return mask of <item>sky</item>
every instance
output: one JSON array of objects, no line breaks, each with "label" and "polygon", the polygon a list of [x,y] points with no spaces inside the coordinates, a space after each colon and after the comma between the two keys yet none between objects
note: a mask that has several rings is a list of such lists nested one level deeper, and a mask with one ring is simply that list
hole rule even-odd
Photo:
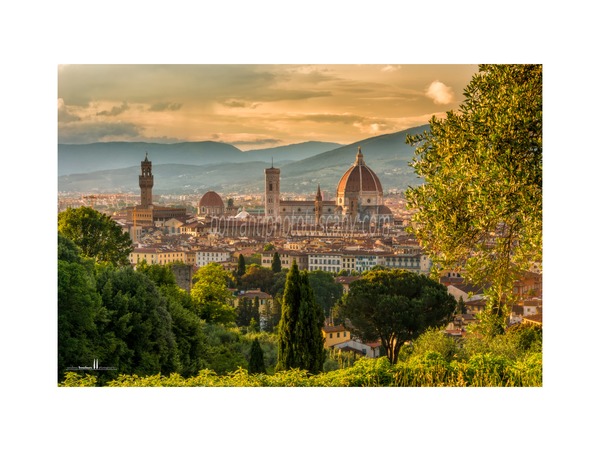
[{"label": "sky", "polygon": [[230,143],[242,150],[266,148],[310,141],[322,141],[348,144],[374,136],[399,131],[427,123],[433,114],[443,118],[447,110],[456,110],[463,99],[463,91],[478,69],[477,65],[443,64],[434,65],[366,64],[336,64],[300,65],[272,64],[124,65],[58,65],[58,143],[81,143],[123,141],[137,141],[167,143],[187,141],[214,141]]}]

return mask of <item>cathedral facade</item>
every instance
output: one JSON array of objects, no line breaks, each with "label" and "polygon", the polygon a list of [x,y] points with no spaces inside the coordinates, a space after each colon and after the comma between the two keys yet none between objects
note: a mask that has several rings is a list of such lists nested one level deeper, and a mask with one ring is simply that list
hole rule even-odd
[{"label": "cathedral facade", "polygon": [[343,174],[338,183],[335,200],[323,200],[319,184],[314,201],[304,201],[282,200],[280,193],[280,169],[273,167],[265,169],[265,216],[276,221],[290,220],[301,221],[308,224],[323,225],[342,222],[352,222],[375,223],[391,219],[392,214],[390,209],[383,204],[383,190],[380,180],[373,170],[366,165],[361,149],[359,146],[356,157],[352,166]]}]

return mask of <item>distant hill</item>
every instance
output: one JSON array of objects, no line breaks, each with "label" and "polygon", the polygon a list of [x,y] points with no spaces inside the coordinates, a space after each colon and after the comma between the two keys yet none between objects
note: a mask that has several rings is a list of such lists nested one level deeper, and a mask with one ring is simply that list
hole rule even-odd
[{"label": "distant hill", "polygon": [[275,164],[280,164],[287,161],[299,161],[322,153],[334,149],[338,148],[342,145],[338,143],[326,142],[311,141],[307,142],[265,149],[251,150],[243,153],[252,160],[269,162],[272,157]]},{"label": "distant hill", "polygon": [[[79,157],[79,165],[101,159],[121,158],[119,164],[130,160],[114,155],[121,147],[132,161],[127,166],[110,170],[90,170],[86,173],[74,174],[61,169],[59,145],[59,172],[58,191],[138,192],[139,163],[147,150],[152,161],[155,178],[154,193],[202,193],[207,191],[260,193],[264,187],[264,169],[270,166],[272,156],[275,166],[281,168],[281,191],[313,195],[319,182],[327,199],[332,198],[339,179],[354,161],[358,146],[361,146],[366,164],[377,173],[386,192],[393,190],[404,190],[407,186],[422,184],[408,164],[413,159],[414,149],[405,143],[406,135],[421,133],[429,127],[425,125],[394,133],[377,136],[348,145],[327,150],[329,146],[338,144],[312,142],[263,150],[243,152],[232,146],[215,142],[180,144],[148,144],[138,143],[88,144],[82,154],[88,155],[94,150],[98,154],[88,159]],[[295,155],[316,152],[320,148],[326,150],[298,161],[290,161]],[[97,162],[98,166],[118,164],[113,161]],[[66,148],[62,155],[65,159],[69,151],[77,151],[82,149]],[[168,158],[179,162],[160,163]],[[222,161],[224,154],[227,160]]]},{"label": "distant hill", "polygon": [[168,144],[164,144],[137,142],[119,142],[84,144],[58,144],[58,176],[82,173],[88,173],[112,169],[121,169],[137,165],[143,160],[147,151],[153,165],[166,164],[185,164],[198,166],[212,164],[248,162],[255,161],[270,162],[272,158],[277,163],[296,161],[339,147],[341,144],[314,141],[260,150],[254,150],[243,152],[231,144],[209,141]]}]

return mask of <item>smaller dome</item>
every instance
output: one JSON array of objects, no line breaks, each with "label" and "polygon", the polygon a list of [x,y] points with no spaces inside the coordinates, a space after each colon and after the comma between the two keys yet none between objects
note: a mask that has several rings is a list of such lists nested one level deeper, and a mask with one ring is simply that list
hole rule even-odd
[{"label": "smaller dome", "polygon": [[224,207],[224,203],[222,199],[216,192],[212,191],[207,191],[202,197],[199,203],[199,207]]}]

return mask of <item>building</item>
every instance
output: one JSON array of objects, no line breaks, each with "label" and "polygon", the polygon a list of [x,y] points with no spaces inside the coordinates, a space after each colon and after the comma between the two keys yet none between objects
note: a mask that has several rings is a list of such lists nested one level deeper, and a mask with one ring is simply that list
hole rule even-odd
[{"label": "building", "polygon": [[294,225],[316,224],[325,227],[334,226],[343,222],[379,223],[384,220],[392,220],[391,210],[383,204],[383,188],[377,175],[365,163],[361,148],[359,146],[354,164],[340,177],[336,191],[336,198],[332,200],[324,200],[318,184],[314,201],[282,200],[280,192],[280,180],[281,170],[272,166],[265,170],[265,216],[282,222],[286,219],[293,220]]},{"label": "building", "polygon": [[154,184],[154,178],[152,172],[152,164],[148,157],[147,152],[145,158],[141,163],[141,174],[139,175],[140,197],[140,205],[126,208],[127,221],[134,224],[134,226],[153,227],[157,222],[162,223],[174,218],[185,222],[187,212],[185,208],[176,208],[154,205],[152,191]]},{"label": "building", "polygon": [[325,348],[329,348],[337,345],[351,340],[351,335],[349,331],[342,325],[326,325],[321,329],[324,340],[324,344]]},{"label": "building", "polygon": [[221,197],[216,192],[212,191],[208,191],[203,195],[198,204],[198,216],[221,216],[225,214],[225,205]]},{"label": "building", "polygon": [[226,262],[231,260],[231,252],[228,250],[217,248],[208,247],[204,247],[196,250],[196,263],[197,267],[202,267],[211,263],[217,263]]},{"label": "building", "polygon": [[158,247],[140,247],[133,249],[129,256],[129,260],[133,267],[135,266],[144,260],[149,264],[165,265],[169,263],[174,263],[176,262],[185,263],[186,259],[186,252],[181,249],[170,249]]}]

